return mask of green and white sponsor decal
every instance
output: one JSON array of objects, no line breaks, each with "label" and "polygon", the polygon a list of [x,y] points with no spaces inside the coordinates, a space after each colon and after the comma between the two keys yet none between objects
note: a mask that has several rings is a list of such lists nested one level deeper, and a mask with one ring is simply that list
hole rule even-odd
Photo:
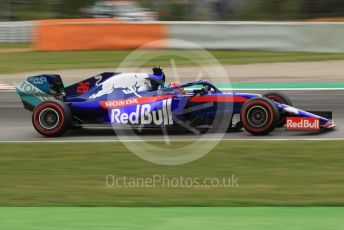
[{"label": "green and white sponsor decal", "polygon": [[17,88],[16,86],[16,91],[20,96],[22,101],[23,101],[35,107],[36,106],[42,102],[45,101],[53,99],[54,98],[50,95],[44,92],[38,88],[27,81],[23,81]]}]

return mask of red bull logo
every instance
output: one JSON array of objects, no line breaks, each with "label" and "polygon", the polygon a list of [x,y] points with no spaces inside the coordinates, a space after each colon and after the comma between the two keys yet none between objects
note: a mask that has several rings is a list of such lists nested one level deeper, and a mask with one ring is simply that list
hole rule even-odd
[{"label": "red bull logo", "polygon": [[111,123],[116,124],[125,124],[140,125],[138,124],[146,125],[150,124],[159,125],[171,125],[173,124],[171,104],[173,99],[161,100],[162,105],[161,109],[153,110],[151,104],[140,104],[136,106],[136,110],[130,113],[125,112],[118,108],[114,109],[111,109]]},{"label": "red bull logo", "polygon": [[101,88],[97,93],[93,94],[88,98],[93,99],[103,96],[104,95],[112,94],[115,89],[121,89],[124,94],[133,94],[137,97],[141,97],[137,92],[148,90],[150,86],[150,82],[148,79],[148,74],[142,73],[124,73],[116,75],[115,75],[101,83],[100,83],[96,85],[101,87]]},{"label": "red bull logo", "polygon": [[309,131],[318,131],[320,128],[320,123],[319,118],[315,118],[299,117],[287,117],[286,124],[286,130],[290,130]]}]

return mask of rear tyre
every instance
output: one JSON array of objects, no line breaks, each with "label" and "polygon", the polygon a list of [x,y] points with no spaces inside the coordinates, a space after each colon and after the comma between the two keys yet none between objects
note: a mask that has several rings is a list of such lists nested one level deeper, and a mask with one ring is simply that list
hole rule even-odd
[{"label": "rear tyre", "polygon": [[276,106],[272,101],[266,98],[253,98],[245,102],[241,110],[240,115],[241,121],[243,126],[246,131],[254,135],[266,135],[273,131],[278,123],[280,119],[278,108]]},{"label": "rear tyre", "polygon": [[[270,92],[272,93],[267,93],[263,95],[265,97],[275,102],[277,102],[282,104],[286,104],[287,105],[292,106],[292,102],[288,96],[283,93],[279,92]],[[280,120],[277,126],[278,127],[283,127],[286,123],[286,114],[282,112],[281,114],[280,112]]]},{"label": "rear tyre", "polygon": [[32,116],[32,121],[33,125],[37,132],[45,136],[50,137],[54,137],[62,135],[70,126],[72,121],[72,117],[71,112],[69,107],[63,103],[59,101],[46,101],[38,105],[34,110]]}]

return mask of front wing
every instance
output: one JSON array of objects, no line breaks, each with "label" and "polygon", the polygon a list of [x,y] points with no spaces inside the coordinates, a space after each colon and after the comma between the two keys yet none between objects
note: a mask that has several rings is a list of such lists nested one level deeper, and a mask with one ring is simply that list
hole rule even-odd
[{"label": "front wing", "polygon": [[287,116],[304,118],[317,119],[319,120],[319,126],[322,128],[332,128],[337,127],[332,119],[332,113],[330,112],[323,112],[321,113],[327,114],[331,114],[330,118],[322,116],[320,116],[314,113],[305,111],[288,105],[282,104],[275,102],[276,106],[281,110],[286,113]]}]

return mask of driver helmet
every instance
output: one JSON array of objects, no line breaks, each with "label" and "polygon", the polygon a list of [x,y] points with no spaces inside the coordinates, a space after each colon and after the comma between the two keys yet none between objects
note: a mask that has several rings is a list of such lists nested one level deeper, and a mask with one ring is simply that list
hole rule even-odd
[{"label": "driver helmet", "polygon": [[153,90],[158,90],[159,87],[164,87],[165,81],[165,75],[161,66],[157,67],[155,67],[151,70],[153,70],[153,74],[149,74],[149,78],[151,83],[152,89]]}]

